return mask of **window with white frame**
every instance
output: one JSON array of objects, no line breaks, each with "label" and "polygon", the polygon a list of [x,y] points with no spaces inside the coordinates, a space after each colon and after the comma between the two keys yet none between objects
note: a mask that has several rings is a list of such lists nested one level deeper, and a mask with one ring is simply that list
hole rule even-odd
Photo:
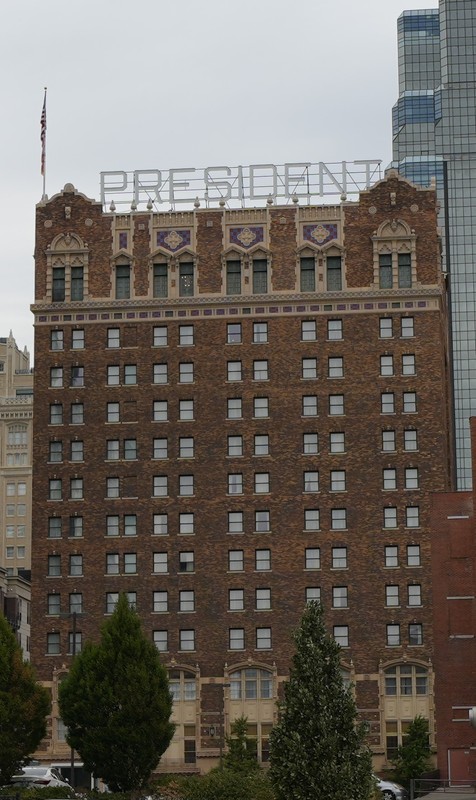
[{"label": "window with white frame", "polygon": [[399,566],[399,562],[398,545],[386,545],[384,549],[384,562],[386,568],[395,568]]},{"label": "window with white frame", "polygon": [[155,326],[153,330],[153,347],[163,347],[167,346],[168,342],[168,331],[167,326]]},{"label": "window with white frame", "polygon": [[168,515],[165,513],[158,513],[153,515],[153,535],[168,535]]},{"label": "window with white frame", "polygon": [[343,338],[343,323],[342,319],[331,319],[327,321],[327,340],[339,340]]},{"label": "window with white frame", "polygon": [[332,569],[347,569],[348,565],[347,554],[347,547],[333,547],[331,553],[331,559]]},{"label": "window with white frame", "polygon": [[302,378],[306,380],[313,379],[317,379],[317,358],[302,358]]},{"label": "window with white frame", "polygon": [[329,415],[344,415],[344,394],[330,394],[329,397]]},{"label": "window with white frame", "polygon": [[317,338],[317,326],[315,320],[301,320],[301,341],[315,341]]},{"label": "window with white frame", "polygon": [[382,470],[383,486],[383,490],[395,490],[397,487],[397,473],[395,468],[387,468]]},{"label": "window with white frame", "polygon": [[387,585],[385,588],[385,605],[388,607],[395,607],[400,605],[399,594],[399,585]]},{"label": "window with white frame", "polygon": [[268,340],[268,323],[264,322],[254,322],[253,325],[253,343],[266,343]]},{"label": "window with white frame", "polygon": [[242,381],[242,361],[227,361],[227,379],[229,382]]},{"label": "window with white frame", "polygon": [[270,474],[266,472],[257,472],[254,476],[254,491],[256,494],[261,493],[270,493]]},{"label": "window with white frame", "polygon": [[305,548],[305,569],[320,569],[320,548],[313,547]]},{"label": "window with white frame", "polygon": [[179,400],[179,420],[184,421],[190,421],[194,419],[194,403],[193,398],[189,400]]},{"label": "window with white frame", "polygon": [[349,627],[346,625],[341,625],[337,626],[333,626],[333,636],[337,644],[341,647],[349,647]]},{"label": "window with white frame", "polygon": [[302,416],[317,416],[318,412],[318,400],[317,396],[313,395],[306,395],[302,397]]},{"label": "window with white frame", "polygon": [[383,528],[397,528],[397,508],[392,506],[391,507],[387,507],[383,509]]},{"label": "window with white frame", "polygon": [[331,530],[341,530],[347,528],[347,510],[344,508],[335,508],[331,510]]},{"label": "window with white frame", "polygon": [[194,383],[194,366],[193,362],[181,362],[179,365],[179,383]]},{"label": "window with white frame", "polygon": [[382,430],[382,451],[389,452],[394,452],[396,449],[396,434],[395,430]]},{"label": "window with white frame", "polygon": [[406,506],[406,527],[412,528],[419,527],[420,523],[420,519],[419,508],[418,506]]},{"label": "window with white frame", "polygon": [[231,572],[244,571],[244,550],[228,550],[228,570]]},{"label": "window with white frame", "polygon": [[309,432],[303,434],[303,454],[309,455],[312,454],[318,454],[318,436],[317,432]]},{"label": "window with white frame", "polygon": [[243,477],[242,473],[228,473],[228,494],[243,494]]},{"label": "window with white frame", "polygon": [[270,510],[255,510],[255,532],[268,532],[271,530],[270,517]]},{"label": "window with white frame", "polygon": [[393,319],[390,317],[384,317],[379,319],[379,334],[380,338],[393,338]]},{"label": "window with white frame", "polygon": [[228,609],[231,611],[240,611],[244,610],[244,589],[228,589]]},{"label": "window with white frame", "polygon": [[269,397],[255,397],[253,401],[253,414],[254,418],[265,418],[269,417]]}]

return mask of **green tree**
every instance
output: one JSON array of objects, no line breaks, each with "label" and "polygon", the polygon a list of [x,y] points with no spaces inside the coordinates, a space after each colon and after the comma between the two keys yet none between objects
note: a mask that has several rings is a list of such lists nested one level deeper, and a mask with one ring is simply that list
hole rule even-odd
[{"label": "green tree", "polygon": [[113,615],[102,627],[100,644],[87,643],[84,649],[73,661],[69,674],[61,684],[59,694],[60,713],[68,729],[67,741],[80,755],[87,770],[105,781],[112,791],[127,791],[143,788],[171,740],[175,726],[169,721],[172,709],[172,703],[167,674],[154,645],[145,637],[138,615],[130,606],[125,595],[121,595]]},{"label": "green tree", "polygon": [[10,626],[4,616],[0,612],[0,785],[5,785],[18,770],[24,761],[37,747],[46,733],[46,717],[50,710],[49,692],[36,682],[31,665],[23,660],[23,655]]},{"label": "green tree", "polygon": [[224,756],[223,763],[225,769],[246,774],[256,771],[260,768],[257,760],[257,745],[255,740],[247,736],[247,717],[241,716],[234,721],[231,726],[231,736],[226,736],[227,751]]},{"label": "green tree", "polygon": [[396,781],[409,788],[411,779],[415,779],[419,778],[426,772],[432,769],[432,765],[430,756],[429,733],[428,721],[421,716],[417,716],[413,720],[410,725],[406,736],[404,736],[402,744],[398,749],[396,758],[393,763],[394,765],[394,773]]},{"label": "green tree", "polygon": [[278,722],[270,734],[270,774],[277,800],[368,800],[372,790],[371,758],[369,750],[364,745],[365,727],[357,722],[357,712],[351,688],[344,686],[340,662],[341,648],[325,630],[322,606],[313,601],[306,607],[299,627],[294,634],[296,648],[289,680],[284,686],[284,701],[280,705]]}]

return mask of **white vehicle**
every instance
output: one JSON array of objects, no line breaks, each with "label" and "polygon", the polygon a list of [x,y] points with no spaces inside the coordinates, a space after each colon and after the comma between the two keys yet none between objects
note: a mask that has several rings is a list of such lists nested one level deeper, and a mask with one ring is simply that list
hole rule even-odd
[{"label": "white vehicle", "polygon": [[59,771],[53,767],[31,766],[26,766],[22,768],[20,773],[12,777],[11,783],[18,786],[47,787],[66,787],[70,788],[70,784],[65,780]]},{"label": "white vehicle", "polygon": [[408,792],[404,787],[394,782],[381,779],[377,776],[375,776],[377,783],[377,785],[382,794],[384,800],[408,800]]}]

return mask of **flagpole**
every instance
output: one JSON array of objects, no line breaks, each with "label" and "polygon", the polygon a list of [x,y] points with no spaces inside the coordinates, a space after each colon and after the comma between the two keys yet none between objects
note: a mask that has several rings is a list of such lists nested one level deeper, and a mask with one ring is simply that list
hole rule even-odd
[{"label": "flagpole", "polygon": [[46,199],[46,132],[47,128],[46,117],[46,107],[47,87],[44,87],[44,102],[43,104],[40,122],[41,159],[41,172],[43,179],[43,195],[42,199]]}]

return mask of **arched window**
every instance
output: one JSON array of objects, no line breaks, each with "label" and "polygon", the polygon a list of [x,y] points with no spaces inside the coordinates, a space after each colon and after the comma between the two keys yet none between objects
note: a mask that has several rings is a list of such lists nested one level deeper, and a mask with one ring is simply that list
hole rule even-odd
[{"label": "arched window", "polygon": [[262,669],[250,668],[236,671],[230,674],[230,700],[245,699],[270,699],[272,696],[272,673]]},{"label": "arched window", "polygon": [[372,238],[374,251],[374,283],[379,289],[411,288],[416,278],[416,237],[407,224],[400,220],[393,220],[381,224]]},{"label": "arched window", "polygon": [[195,673],[182,669],[171,669],[169,672],[169,687],[174,702],[195,701],[197,696],[196,679]]}]

